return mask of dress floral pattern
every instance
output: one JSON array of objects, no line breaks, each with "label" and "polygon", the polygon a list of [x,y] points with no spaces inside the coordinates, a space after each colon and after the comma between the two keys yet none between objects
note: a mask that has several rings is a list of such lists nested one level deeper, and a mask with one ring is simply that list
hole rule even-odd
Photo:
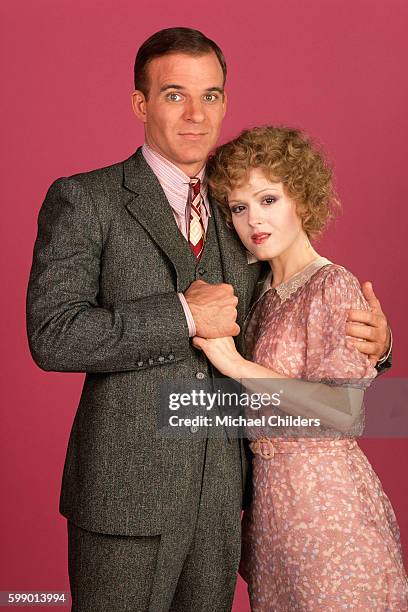
[{"label": "dress floral pattern", "polygon": [[[402,559],[399,530],[393,510],[377,476],[354,438],[363,430],[363,414],[345,435],[332,429],[315,438],[300,437],[298,428],[292,437],[265,437],[265,432],[248,429],[247,434],[255,451],[267,443],[268,455],[256,453],[253,457],[253,496],[251,507],[244,513],[240,573],[248,583],[252,612],[333,612],[348,610],[365,612],[408,611],[408,585]],[[345,269],[319,257],[297,275],[275,288],[267,289],[252,309],[245,334],[248,358],[286,376],[338,385],[358,384],[365,389],[377,372],[357,349],[346,345],[345,330],[347,311],[351,308],[368,308],[355,277]]]}]

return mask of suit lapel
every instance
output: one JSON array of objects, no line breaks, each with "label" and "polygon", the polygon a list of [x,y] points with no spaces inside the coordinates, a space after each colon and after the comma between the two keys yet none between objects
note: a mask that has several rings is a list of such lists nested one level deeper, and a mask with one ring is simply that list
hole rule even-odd
[{"label": "suit lapel", "polygon": [[[184,292],[191,283],[190,273],[192,258],[196,261],[187,242],[180,234],[171,207],[157,178],[145,160],[140,147],[134,155],[124,162],[124,186],[129,192],[129,199],[125,204],[128,211],[144,228],[174,266],[177,278],[177,291]],[[248,310],[253,292],[260,270],[260,264],[248,264],[245,250],[235,232],[227,227],[222,212],[213,200],[211,202],[211,208],[221,256],[223,277],[225,282],[232,285],[239,300],[238,305],[238,321],[241,325]]]},{"label": "suit lapel", "polygon": [[221,257],[224,281],[232,285],[239,300],[237,308],[238,314],[238,320],[241,320],[246,310],[246,290],[248,282],[248,266],[245,251],[242,246],[234,231],[227,227],[222,213],[217,205],[212,200],[212,212],[216,229]]},{"label": "suit lapel", "polygon": [[222,212],[215,202],[212,200],[212,212],[217,233],[223,270],[223,275],[225,282],[233,285],[236,294],[239,300],[238,307],[238,321],[242,322],[248,309],[255,284],[259,276],[259,272],[260,268],[258,263],[249,265],[247,259],[246,251],[234,230],[227,226]]},{"label": "suit lapel", "polygon": [[175,269],[177,277],[177,291],[184,292],[190,283],[189,270],[193,254],[187,243],[180,234],[170,205],[157,178],[144,159],[141,149],[137,149],[136,154],[124,162],[124,187],[130,191],[132,195],[125,205],[130,214],[141,224],[155,242],[170,260]]}]

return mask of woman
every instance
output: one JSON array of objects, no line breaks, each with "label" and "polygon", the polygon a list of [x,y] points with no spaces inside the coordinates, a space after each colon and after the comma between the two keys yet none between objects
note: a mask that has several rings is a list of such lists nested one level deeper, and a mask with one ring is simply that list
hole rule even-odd
[{"label": "woman", "polygon": [[337,202],[332,185],[331,172],[322,155],[300,131],[284,128],[265,127],[243,132],[238,138],[218,149],[211,161],[209,179],[212,191],[247,250],[260,260],[268,261],[271,269],[263,294],[252,307],[245,330],[247,360],[237,353],[232,337],[210,340],[194,337],[194,345],[204,351],[216,368],[227,376],[243,382],[250,392],[276,392],[286,384],[279,408],[268,408],[277,415],[298,415],[310,418],[302,428],[280,426],[246,429],[253,455],[253,497],[250,509],[244,515],[241,572],[248,583],[252,610],[258,612],[363,610],[394,611],[408,610],[408,590],[399,541],[399,530],[391,505],[367,459],[355,442],[363,427],[362,395],[377,373],[367,358],[347,341],[345,334],[346,315],[350,308],[368,308],[355,277],[345,269],[320,256],[311,245],[309,239],[321,231]]}]

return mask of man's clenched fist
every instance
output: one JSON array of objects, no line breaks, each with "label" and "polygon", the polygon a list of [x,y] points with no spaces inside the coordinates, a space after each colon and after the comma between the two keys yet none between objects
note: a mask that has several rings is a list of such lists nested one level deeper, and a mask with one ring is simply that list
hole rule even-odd
[{"label": "man's clenched fist", "polygon": [[238,302],[238,298],[234,295],[234,290],[231,284],[209,284],[201,280],[197,280],[192,283],[184,294],[192,314],[196,327],[196,335],[205,338],[216,338],[228,336],[235,336],[239,334],[240,329],[236,322],[237,313],[236,306]]}]

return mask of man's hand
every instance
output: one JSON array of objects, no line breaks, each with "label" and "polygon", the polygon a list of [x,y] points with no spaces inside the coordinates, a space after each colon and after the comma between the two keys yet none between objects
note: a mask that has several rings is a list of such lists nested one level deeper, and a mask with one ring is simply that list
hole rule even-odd
[{"label": "man's hand", "polygon": [[356,339],[348,339],[348,341],[369,357],[370,362],[375,365],[382,356],[388,351],[390,344],[390,332],[386,318],[382,311],[380,303],[374,293],[371,282],[366,282],[362,284],[362,289],[364,296],[369,304],[371,311],[356,310],[353,309],[348,312],[348,322],[346,325],[346,334]]},{"label": "man's hand", "polygon": [[234,291],[232,285],[226,284],[209,284],[201,280],[197,280],[190,285],[184,295],[193,316],[196,327],[196,335],[205,338],[217,338],[231,336],[235,336],[240,333],[240,329],[236,322],[237,313],[236,306],[238,302],[238,298],[234,295]]}]

